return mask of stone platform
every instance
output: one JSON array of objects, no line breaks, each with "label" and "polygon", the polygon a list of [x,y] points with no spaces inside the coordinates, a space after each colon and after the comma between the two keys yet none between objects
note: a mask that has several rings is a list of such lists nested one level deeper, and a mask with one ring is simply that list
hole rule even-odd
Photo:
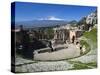
[{"label": "stone platform", "polygon": [[[38,53],[34,54],[34,60],[59,60],[72,58],[80,56],[80,49],[75,46],[77,45],[71,44],[67,47],[69,48],[63,48],[63,49],[52,52],[50,52]],[[59,44],[59,46],[60,46],[60,45]]]}]

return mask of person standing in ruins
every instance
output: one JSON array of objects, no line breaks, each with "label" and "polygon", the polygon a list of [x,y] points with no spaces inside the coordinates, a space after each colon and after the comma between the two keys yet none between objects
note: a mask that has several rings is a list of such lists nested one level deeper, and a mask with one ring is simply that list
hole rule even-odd
[{"label": "person standing in ruins", "polygon": [[75,40],[75,36],[73,36],[72,38],[72,42],[73,44]]},{"label": "person standing in ruins", "polygon": [[49,42],[49,46],[51,49],[51,53],[53,51],[52,44],[50,40]]}]

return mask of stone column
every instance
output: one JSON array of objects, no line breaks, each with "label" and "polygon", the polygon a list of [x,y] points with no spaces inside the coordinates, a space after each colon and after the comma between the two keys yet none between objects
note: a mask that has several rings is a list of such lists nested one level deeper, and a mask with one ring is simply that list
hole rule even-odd
[{"label": "stone column", "polygon": [[64,31],[62,32],[63,36],[63,42],[65,39],[65,35]]}]

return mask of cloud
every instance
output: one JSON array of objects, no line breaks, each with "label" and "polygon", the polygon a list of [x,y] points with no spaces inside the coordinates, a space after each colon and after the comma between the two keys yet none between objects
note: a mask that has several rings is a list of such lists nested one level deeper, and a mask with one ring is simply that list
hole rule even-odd
[{"label": "cloud", "polygon": [[63,20],[65,19],[58,18],[54,16],[49,16],[45,18],[41,18],[38,20]]}]

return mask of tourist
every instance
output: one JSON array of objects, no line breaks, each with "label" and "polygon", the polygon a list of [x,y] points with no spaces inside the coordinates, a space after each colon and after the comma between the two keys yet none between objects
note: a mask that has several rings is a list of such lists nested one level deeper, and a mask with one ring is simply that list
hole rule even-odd
[{"label": "tourist", "polygon": [[68,48],[68,41],[66,39],[66,46],[64,47]]},{"label": "tourist", "polygon": [[73,44],[75,40],[75,36],[73,36],[72,38],[72,42]]},{"label": "tourist", "polygon": [[51,52],[53,52],[52,42],[50,40],[49,45],[50,49],[51,47]]}]

